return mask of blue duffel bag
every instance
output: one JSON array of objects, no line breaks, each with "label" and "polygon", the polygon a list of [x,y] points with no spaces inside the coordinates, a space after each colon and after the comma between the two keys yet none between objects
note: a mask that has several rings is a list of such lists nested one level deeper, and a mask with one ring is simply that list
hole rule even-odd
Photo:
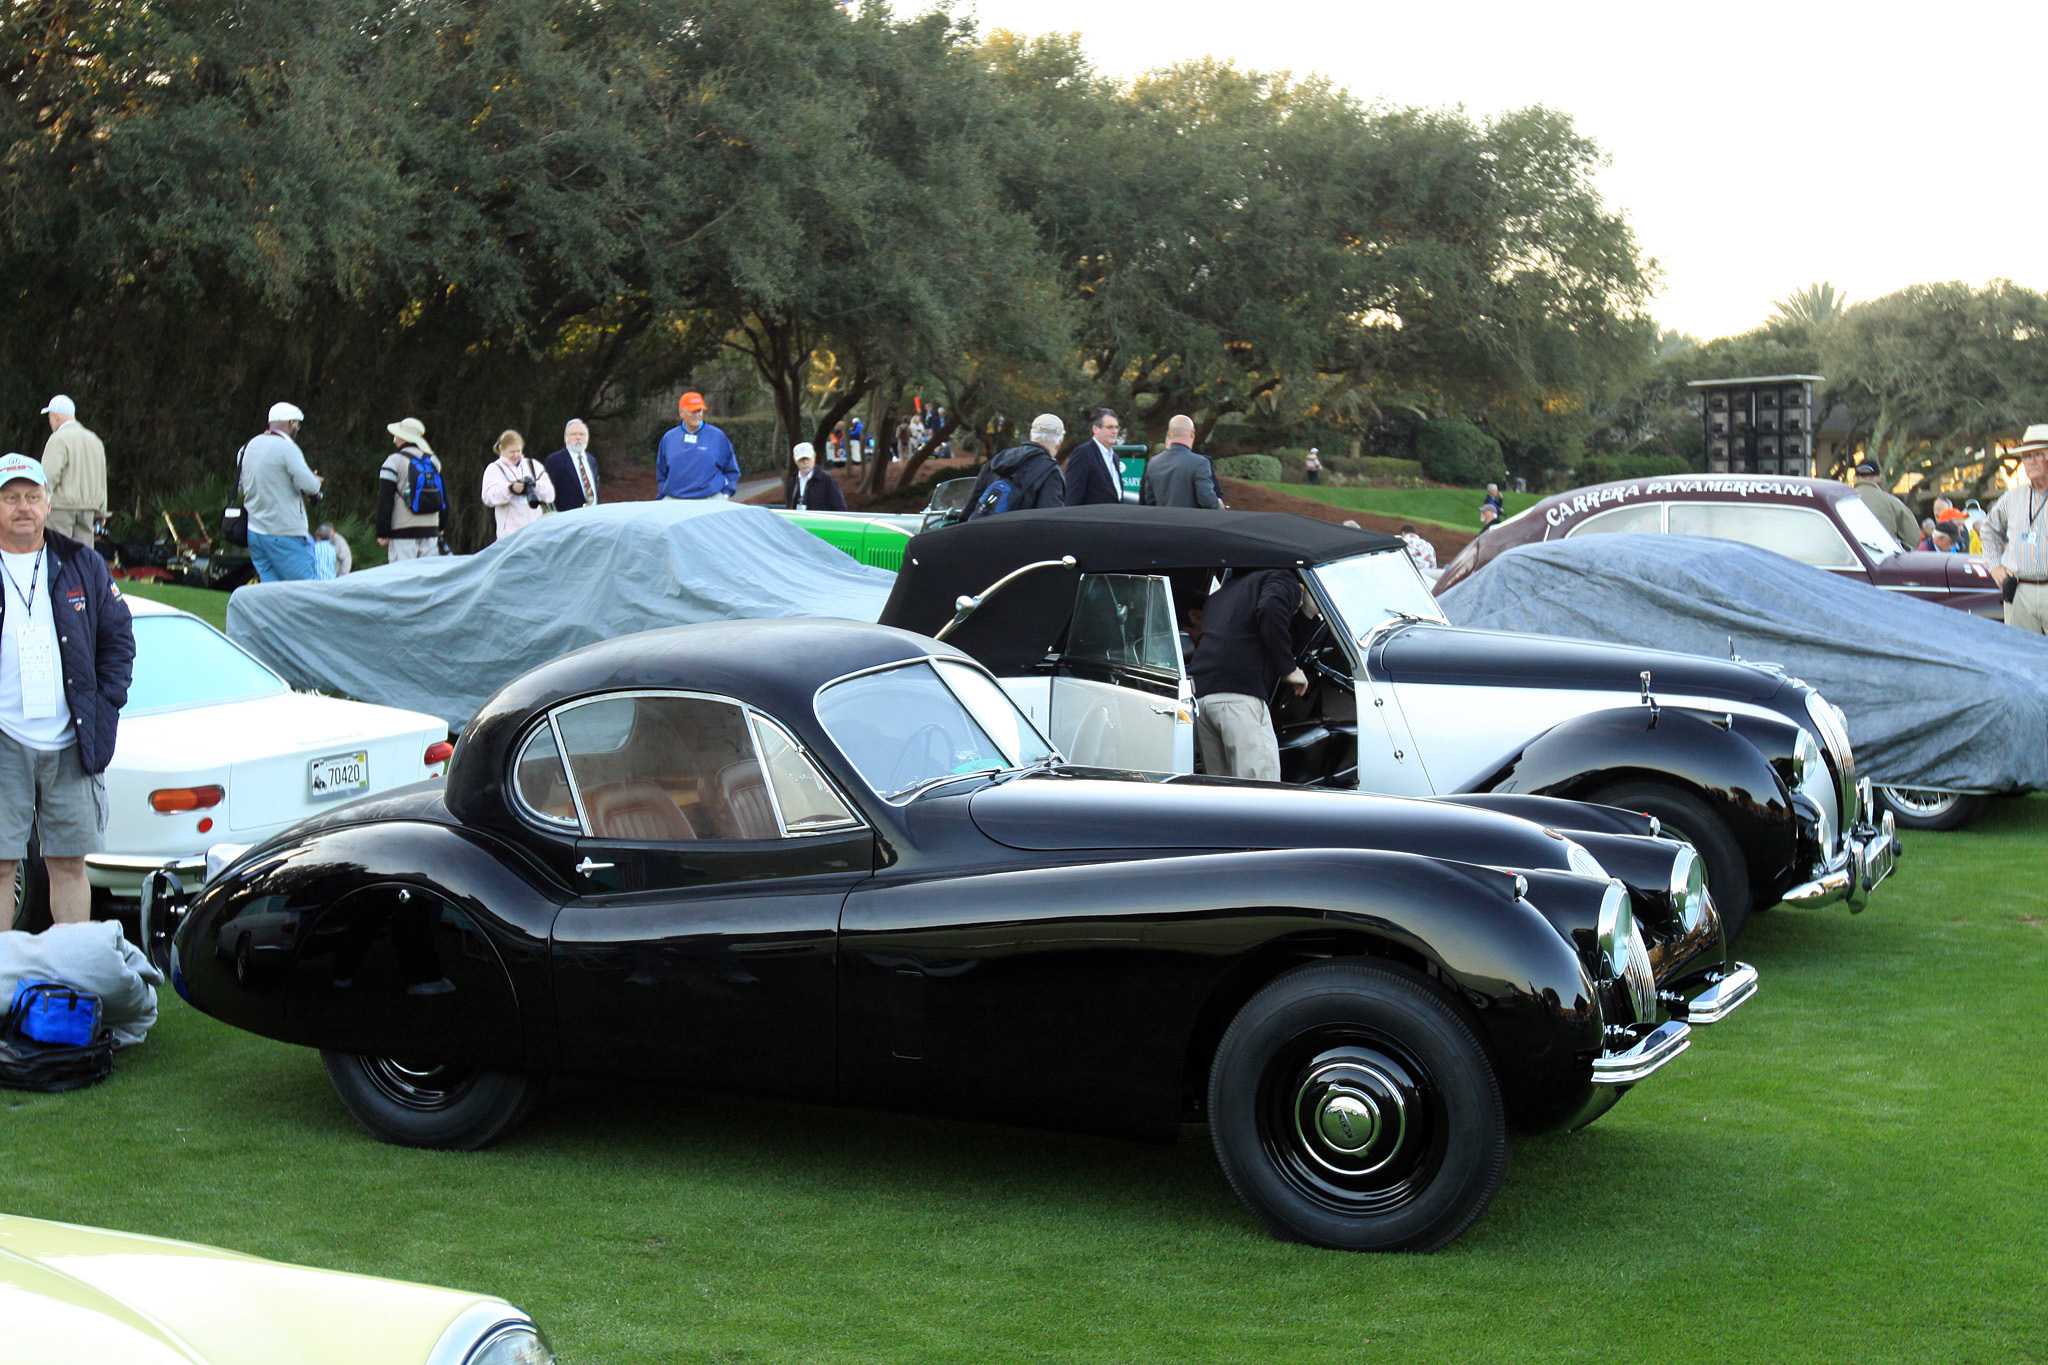
[{"label": "blue duffel bag", "polygon": [[56,981],[24,981],[16,990],[4,1020],[0,1020],[0,1089],[59,1092],[83,1088],[105,1080],[112,1072],[112,1038],[103,1023],[103,1004],[95,994]]},{"label": "blue duffel bag", "polygon": [[16,1033],[35,1042],[83,1047],[95,1042],[101,1023],[102,1005],[97,995],[58,981],[21,981],[15,992],[9,1008],[9,1016]]}]

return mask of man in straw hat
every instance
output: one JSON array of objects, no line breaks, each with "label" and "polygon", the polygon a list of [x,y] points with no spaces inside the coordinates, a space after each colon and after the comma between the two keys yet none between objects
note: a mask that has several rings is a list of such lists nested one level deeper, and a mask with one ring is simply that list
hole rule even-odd
[{"label": "man in straw hat", "polygon": [[406,417],[387,426],[396,448],[380,467],[376,521],[377,544],[387,547],[387,559],[391,562],[438,555],[447,501],[441,463],[428,443],[423,423],[418,418]]},{"label": "man in straw hat", "polygon": [[2009,489],[1986,516],[1979,530],[1984,554],[1992,560],[1991,572],[2006,595],[2005,623],[2040,634],[2048,634],[2048,423],[2028,426],[2021,442],[2011,453],[2020,456],[2025,481]]}]

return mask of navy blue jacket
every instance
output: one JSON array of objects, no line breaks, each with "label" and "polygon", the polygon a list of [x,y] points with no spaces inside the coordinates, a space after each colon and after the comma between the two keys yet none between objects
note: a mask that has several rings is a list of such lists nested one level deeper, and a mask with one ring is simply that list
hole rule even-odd
[{"label": "navy blue jacket", "polygon": [[1103,461],[1100,449],[1091,437],[1068,452],[1065,470],[1065,506],[1120,503],[1123,499],[1120,479],[1113,481]]},{"label": "navy blue jacket", "polygon": [[[44,541],[56,566],[47,586],[57,625],[66,702],[72,714],[82,765],[87,773],[104,772],[114,753],[119,711],[126,701],[132,677],[135,648],[130,609],[115,587],[105,561],[87,544],[47,530]],[[0,621],[5,621],[5,594],[0,592]]]},{"label": "navy blue jacket", "polygon": [[[564,447],[548,455],[542,464],[556,493],[554,506],[559,513],[580,509],[587,503],[569,451]],[[585,458],[590,470],[593,486],[602,497],[602,484],[594,456],[586,449]]]}]

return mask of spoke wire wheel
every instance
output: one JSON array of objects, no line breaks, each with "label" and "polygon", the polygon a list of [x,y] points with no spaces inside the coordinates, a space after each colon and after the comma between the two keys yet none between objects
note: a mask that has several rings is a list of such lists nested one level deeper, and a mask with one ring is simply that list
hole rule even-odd
[{"label": "spoke wire wheel", "polygon": [[456,1104],[475,1087],[475,1073],[471,1070],[438,1063],[414,1062],[391,1058],[367,1057],[362,1059],[364,1078],[382,1097],[399,1106],[418,1113],[439,1113]]},{"label": "spoke wire wheel", "polygon": [[1277,1172],[1304,1198],[1340,1216],[1380,1215],[1404,1207],[1429,1185],[1442,1166],[1448,1124],[1442,1096],[1425,1069],[1395,1041],[1373,1031],[1340,1026],[1306,1031],[1290,1042],[1265,1070],[1261,1079],[1258,1117],[1261,1146]]},{"label": "spoke wire wheel", "polygon": [[1874,792],[1879,802],[1892,811],[1896,822],[1901,827],[1934,830],[1950,830],[1958,828],[1975,818],[1981,811],[1985,798],[1977,794],[1930,790],[1877,787]]}]

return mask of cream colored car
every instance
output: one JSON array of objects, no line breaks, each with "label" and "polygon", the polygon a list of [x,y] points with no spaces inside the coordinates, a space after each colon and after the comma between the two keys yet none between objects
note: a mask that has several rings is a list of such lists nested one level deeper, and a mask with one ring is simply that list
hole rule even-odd
[{"label": "cream colored car", "polygon": [[400,1365],[549,1365],[556,1357],[527,1314],[497,1298],[384,1279],[294,1266],[198,1245],[0,1214],[0,1357],[8,1361],[72,1361],[87,1365]]}]

